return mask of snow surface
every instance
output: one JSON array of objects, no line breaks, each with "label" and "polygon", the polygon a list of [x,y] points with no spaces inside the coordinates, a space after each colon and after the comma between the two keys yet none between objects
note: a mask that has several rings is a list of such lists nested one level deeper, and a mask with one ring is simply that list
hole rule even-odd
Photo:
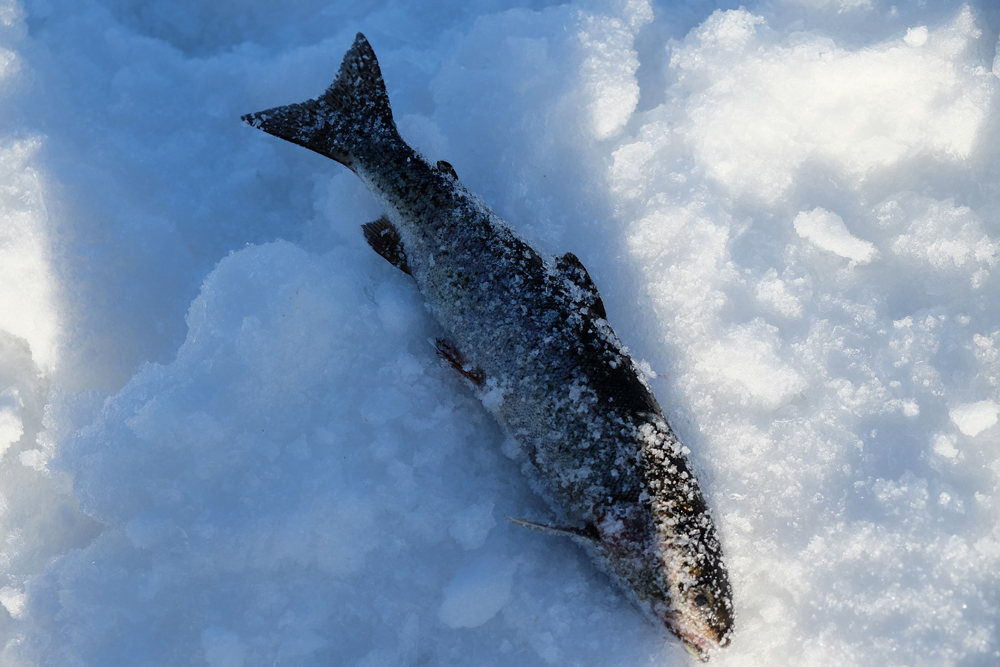
[{"label": "snow surface", "polygon": [[356,30],[364,31],[378,54],[402,134],[431,160],[447,159],[465,183],[542,251],[578,254],[597,283],[618,334],[649,367],[655,392],[690,452],[726,547],[738,614],[733,645],[712,658],[717,665],[1000,665],[1000,301],[1000,54],[1000,11],[991,0],[806,0],[714,1],[585,0],[559,5],[515,0],[403,3],[0,0],[0,605],[0,665],[682,665],[692,661],[677,642],[649,624],[571,542],[507,523],[503,515],[545,520],[550,514],[504,453],[501,430],[427,342],[439,333],[410,280],[368,249],[357,226],[380,215],[355,176],[333,162],[240,125],[238,115],[315,96],[329,83]]}]

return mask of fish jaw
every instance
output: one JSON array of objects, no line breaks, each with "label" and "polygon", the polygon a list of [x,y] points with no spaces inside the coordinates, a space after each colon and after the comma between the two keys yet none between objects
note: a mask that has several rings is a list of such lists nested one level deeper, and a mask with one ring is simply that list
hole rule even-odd
[{"label": "fish jaw", "polygon": [[665,623],[672,633],[680,639],[684,647],[694,656],[703,662],[707,662],[712,652],[726,647],[730,644],[732,631],[731,626],[722,632],[715,628],[709,626],[700,619],[684,618],[683,614],[674,613]]},{"label": "fish jaw", "polygon": [[708,662],[710,658],[710,651],[722,648],[729,643],[721,644],[716,642],[710,638],[688,631],[684,631],[677,629],[671,629],[674,633],[681,641],[686,650],[702,662]]},{"label": "fish jaw", "polygon": [[672,609],[662,619],[667,626],[684,644],[687,649],[702,660],[708,660],[709,652],[725,648],[731,641],[734,618],[731,589],[728,579],[728,574],[721,562],[692,562],[691,552],[670,545],[663,549],[662,554],[671,590]]}]

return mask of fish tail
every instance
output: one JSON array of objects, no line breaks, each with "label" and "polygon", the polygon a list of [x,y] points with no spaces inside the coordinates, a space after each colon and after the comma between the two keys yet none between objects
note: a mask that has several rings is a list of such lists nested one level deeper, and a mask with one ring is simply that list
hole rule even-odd
[{"label": "fish tail", "polygon": [[381,139],[398,139],[385,86],[375,54],[363,34],[358,33],[352,46],[345,55],[335,80],[322,96],[302,103],[274,108],[242,116],[243,121],[256,128],[329,157],[352,169],[360,146]]}]

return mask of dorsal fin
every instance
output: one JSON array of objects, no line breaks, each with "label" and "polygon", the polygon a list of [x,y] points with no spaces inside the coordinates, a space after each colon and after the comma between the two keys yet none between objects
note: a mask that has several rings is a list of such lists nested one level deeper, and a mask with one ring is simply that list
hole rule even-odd
[{"label": "dorsal fin", "polygon": [[358,33],[352,47],[347,51],[333,83],[321,97],[298,104],[293,104],[245,115],[241,119],[256,128],[329,157],[349,167],[353,165],[355,146],[383,138],[398,139],[385,86],[375,54],[363,34]]},{"label": "dorsal fin", "polygon": [[556,259],[557,269],[567,277],[582,290],[592,295],[591,308],[598,317],[606,319],[606,311],[602,300],[593,281],[583,264],[573,253],[568,252]]},{"label": "dorsal fin", "polygon": [[457,180],[457,174],[453,166],[448,162],[443,160],[439,160],[436,164],[437,169],[441,172],[449,175],[453,178]]}]

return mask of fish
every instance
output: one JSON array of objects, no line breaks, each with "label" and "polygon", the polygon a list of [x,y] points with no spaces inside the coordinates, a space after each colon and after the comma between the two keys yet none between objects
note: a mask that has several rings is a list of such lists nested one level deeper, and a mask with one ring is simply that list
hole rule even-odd
[{"label": "fish", "polygon": [[385,215],[361,228],[369,245],[386,260],[411,276],[445,335],[436,341],[437,354],[455,370],[502,426],[533,489],[548,502],[557,520],[549,522],[507,517],[517,525],[568,538],[584,549],[646,616],[675,635],[701,661],[730,643],[734,626],[733,594],[717,530],[683,446],[667,421],[642,371],[611,327],[602,298],[583,263],[571,252],[556,257],[536,250],[461,183],[453,166],[443,160],[432,164],[402,140],[394,122],[387,91],[375,53],[366,38],[358,32],[331,85],[320,97],[241,116],[248,125],[333,159],[354,172],[379,200]]}]

